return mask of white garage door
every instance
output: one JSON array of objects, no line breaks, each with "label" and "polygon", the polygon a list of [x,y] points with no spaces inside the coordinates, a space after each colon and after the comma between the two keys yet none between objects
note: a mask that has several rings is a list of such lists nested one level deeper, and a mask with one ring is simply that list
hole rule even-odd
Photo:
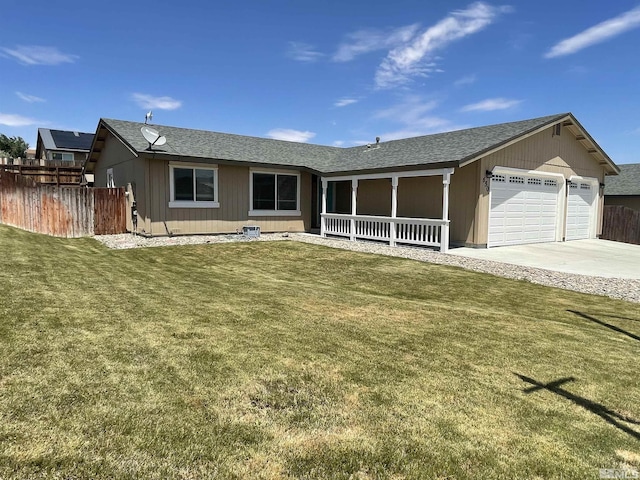
[{"label": "white garage door", "polygon": [[578,181],[569,183],[567,202],[566,240],[586,239],[590,237],[592,217],[594,194],[595,187],[591,183]]},{"label": "white garage door", "polygon": [[555,241],[558,215],[558,201],[559,189],[558,180],[530,175],[508,174],[494,174],[491,179],[490,191],[491,195],[489,222],[488,247]]}]

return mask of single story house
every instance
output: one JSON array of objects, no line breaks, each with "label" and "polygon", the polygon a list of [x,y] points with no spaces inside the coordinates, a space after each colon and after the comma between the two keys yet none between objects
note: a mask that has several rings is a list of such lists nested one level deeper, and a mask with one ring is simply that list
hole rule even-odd
[{"label": "single story house", "polygon": [[608,177],[605,181],[604,199],[605,205],[621,205],[634,210],[640,211],[640,163],[636,164],[629,164],[619,165],[620,172],[618,176],[612,177]]},{"label": "single story house", "polygon": [[74,131],[59,130],[44,128],[39,128],[38,132],[35,156],[43,166],[60,166],[64,165],[73,166],[82,166],[88,155],[93,141],[94,134]]},{"label": "single story house", "polygon": [[451,245],[486,247],[537,242],[549,242],[596,237],[601,231],[604,179],[620,170],[570,112],[533,119],[346,148],[324,146],[164,126],[156,127],[167,143],[153,147],[142,134],[143,123],[109,119],[100,119],[85,167],[85,173],[95,174],[95,186],[126,186],[129,190],[130,214],[127,227],[143,235],[205,234],[234,232],[246,225],[259,226],[263,232],[308,232],[316,230],[325,235],[437,247],[444,251]]}]

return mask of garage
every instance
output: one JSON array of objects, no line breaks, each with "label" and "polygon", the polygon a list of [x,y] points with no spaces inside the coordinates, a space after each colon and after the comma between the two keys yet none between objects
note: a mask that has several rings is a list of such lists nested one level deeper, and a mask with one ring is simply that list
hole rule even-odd
[{"label": "garage", "polygon": [[558,228],[560,188],[561,184],[558,178],[524,172],[494,173],[490,178],[490,205],[488,239],[487,247],[556,241]]},{"label": "garage", "polygon": [[572,180],[568,182],[567,207],[566,230],[565,240],[575,240],[592,238],[592,234],[591,236],[594,209],[595,187],[592,182],[585,180]]}]

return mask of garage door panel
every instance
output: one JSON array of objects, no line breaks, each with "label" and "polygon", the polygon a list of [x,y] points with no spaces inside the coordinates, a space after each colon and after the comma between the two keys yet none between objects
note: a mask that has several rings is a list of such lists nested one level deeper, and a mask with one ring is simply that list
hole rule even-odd
[{"label": "garage door panel", "polygon": [[590,238],[591,233],[591,227],[593,219],[593,212],[595,205],[594,199],[595,197],[595,190],[589,182],[571,182],[569,186],[567,200],[566,240],[573,240]]},{"label": "garage door panel", "polygon": [[522,214],[525,210],[525,206],[521,204],[507,204],[505,207],[505,212],[508,214],[518,214],[518,215]]},{"label": "garage door panel", "polygon": [[497,181],[491,181],[491,201],[489,219],[489,229],[488,242],[489,246],[510,245],[551,241],[555,241],[556,237],[558,190],[558,183],[554,180],[550,183],[546,183],[546,179],[528,175],[506,175],[497,175]]}]

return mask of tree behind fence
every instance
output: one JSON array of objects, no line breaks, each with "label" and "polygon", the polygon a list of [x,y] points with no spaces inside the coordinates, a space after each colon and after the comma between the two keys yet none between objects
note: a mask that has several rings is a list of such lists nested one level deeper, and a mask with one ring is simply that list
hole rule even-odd
[{"label": "tree behind fence", "polygon": [[640,211],[634,210],[623,206],[609,205],[604,207],[602,239],[610,240],[635,244],[640,244]]},{"label": "tree behind fence", "polygon": [[0,222],[26,230],[61,237],[78,237],[102,234],[124,233],[126,229],[126,205],[124,188],[89,188],[77,186],[62,186],[42,185],[16,174],[0,172]]}]

